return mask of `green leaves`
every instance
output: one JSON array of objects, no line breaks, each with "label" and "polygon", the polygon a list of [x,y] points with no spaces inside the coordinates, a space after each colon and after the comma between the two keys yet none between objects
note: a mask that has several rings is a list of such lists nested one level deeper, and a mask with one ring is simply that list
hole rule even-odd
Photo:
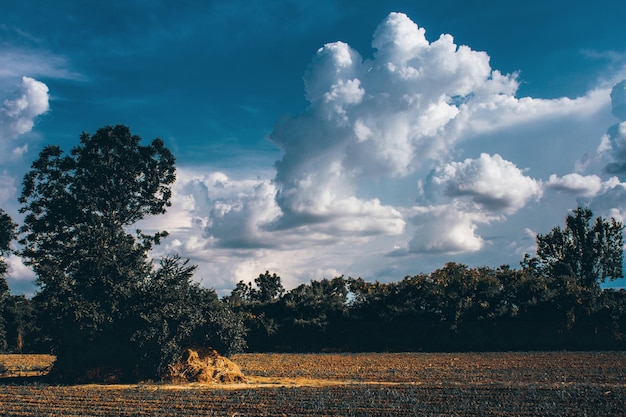
[{"label": "green leaves", "polygon": [[[21,231],[22,254],[27,264],[34,268],[40,290],[35,299],[39,309],[41,321],[52,337],[61,365],[66,361],[76,364],[77,360],[66,357],[81,355],[80,363],[99,363],[113,359],[113,355],[128,351],[121,327],[128,323],[133,312],[132,307],[142,282],[151,274],[152,265],[147,255],[148,250],[164,236],[165,232],[148,235],[138,232],[134,235],[127,232],[128,227],[147,216],[161,214],[170,203],[170,187],[175,179],[174,158],[159,139],[147,146],[141,145],[139,137],[131,134],[126,126],[100,128],[93,136],[83,132],[79,145],[66,155],[58,146],[46,146],[25,176],[20,211],[26,216]],[[107,344],[109,352],[102,352]]]},{"label": "green leaves", "polygon": [[590,209],[584,208],[577,208],[572,214],[567,216],[565,230],[555,226],[549,234],[537,236],[537,254],[540,268],[552,277],[562,277],[569,276],[575,278],[579,286],[590,289],[599,290],[599,283],[609,279],[622,278],[623,245],[622,232],[624,226],[613,218],[608,221],[599,216],[593,224],[591,221],[593,215]]},{"label": "green leaves", "polygon": [[49,333],[57,358],[56,370],[72,380],[81,379],[93,369],[119,370],[122,378],[158,378],[184,349],[192,345],[209,343],[226,351],[240,350],[245,344],[241,319],[220,302],[214,291],[200,287],[191,280],[196,267],[176,256],[162,258],[156,269],[148,256],[149,250],[168,234],[165,230],[149,235],[137,229],[134,234],[127,232],[132,225],[148,216],[162,214],[171,203],[171,186],[175,180],[174,157],[161,140],[156,138],[149,146],[140,145],[141,139],[123,125],[99,129],[94,135],[82,133],[79,145],[67,155],[57,146],[47,146],[24,178],[24,187],[20,200],[25,220],[21,230],[22,255],[35,271],[40,289],[35,298],[39,313],[39,322]]}]

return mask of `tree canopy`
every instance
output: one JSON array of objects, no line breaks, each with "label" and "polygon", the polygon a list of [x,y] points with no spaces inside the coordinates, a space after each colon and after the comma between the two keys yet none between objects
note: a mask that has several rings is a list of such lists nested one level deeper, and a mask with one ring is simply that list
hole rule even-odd
[{"label": "tree canopy", "polygon": [[579,207],[566,217],[565,228],[555,227],[548,233],[544,235],[537,235],[537,259],[543,271],[553,277],[563,277],[568,276],[574,278],[579,286],[589,289],[599,290],[599,284],[607,279],[611,280],[623,277],[623,242],[622,235],[623,225],[612,217],[609,221],[599,217],[592,223],[593,214],[590,209]]},{"label": "tree canopy", "polygon": [[626,349],[626,291],[600,290],[599,282],[622,276],[622,225],[614,219],[606,220],[600,217],[591,223],[593,216],[589,209],[579,208],[567,216],[565,229],[556,227],[548,234],[537,236],[537,257],[527,256],[517,270],[504,265],[497,268],[468,266],[451,262],[430,273],[406,277],[398,282],[369,282],[362,279],[338,277],[302,284],[289,291],[272,289],[282,288],[279,277],[266,271],[251,283],[240,282],[226,300],[244,315],[249,332],[248,345],[255,351],[308,351],[331,350],[349,351],[480,350],[593,349]]},{"label": "tree canopy", "polygon": [[126,126],[102,127],[93,135],[82,133],[79,144],[67,155],[57,146],[46,146],[24,179],[20,210],[25,216],[21,231],[22,257],[35,270],[39,290],[35,297],[41,325],[47,332],[57,359],[55,367],[69,379],[94,369],[104,372],[121,373],[128,378],[140,375],[154,377],[182,351],[181,343],[192,343],[191,338],[218,323],[209,315],[218,297],[192,283],[193,266],[175,256],[163,258],[156,268],[147,252],[168,233],[162,230],[148,236],[140,230],[130,231],[133,225],[148,216],[162,214],[171,203],[171,186],[175,179],[175,159],[160,138],[142,146],[140,137],[132,134]]}]

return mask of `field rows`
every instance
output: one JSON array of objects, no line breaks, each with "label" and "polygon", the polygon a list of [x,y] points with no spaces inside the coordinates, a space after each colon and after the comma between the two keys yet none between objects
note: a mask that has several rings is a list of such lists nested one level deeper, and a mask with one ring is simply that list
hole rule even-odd
[{"label": "field rows", "polygon": [[556,383],[622,383],[626,382],[626,352],[532,352],[528,353],[415,353],[313,354],[250,354],[236,355],[232,358],[242,369],[244,374],[268,377],[310,378],[345,381],[372,382],[386,382],[455,383]]},{"label": "field rows", "polygon": [[130,416],[270,416],[296,415],[317,416],[410,416],[415,415],[502,416],[506,415],[527,416],[555,415],[564,416],[625,416],[626,391],[623,387],[595,386],[568,385],[560,388],[530,387],[486,387],[422,386],[402,385],[387,387],[361,385],[340,387],[315,387],[227,390],[205,387],[182,390],[125,388],[113,389],[105,386],[75,387],[37,387],[7,386],[0,388],[0,414],[15,416],[105,416],[109,415]]},{"label": "field rows", "polygon": [[626,416],[626,353],[601,353],[407,354],[295,355],[244,354],[233,357],[253,382],[247,385],[225,386],[190,385],[176,386],[158,384],[54,386],[38,385],[0,385],[0,416],[157,416],[441,416]]}]

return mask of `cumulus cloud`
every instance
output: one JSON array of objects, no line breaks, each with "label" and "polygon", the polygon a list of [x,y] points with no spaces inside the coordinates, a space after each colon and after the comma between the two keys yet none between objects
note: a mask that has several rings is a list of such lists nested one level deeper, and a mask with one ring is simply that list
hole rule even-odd
[{"label": "cumulus cloud", "polygon": [[[401,236],[419,229],[409,244],[411,251],[459,252],[479,250],[485,243],[477,233],[477,225],[504,219],[542,196],[543,184],[497,154],[483,154],[477,159],[449,162],[459,141],[534,120],[583,113],[607,103],[598,90],[578,99],[565,98],[552,100],[514,97],[518,87],[517,74],[504,74],[491,68],[488,54],[457,43],[451,35],[444,34],[431,42],[426,37],[426,31],[402,13],[391,13],[376,29],[372,42],[375,53],[367,59],[345,42],[329,43],[319,48],[305,74],[304,88],[309,107],[301,114],[282,118],[275,126],[268,139],[283,150],[283,158],[276,162],[274,180],[242,181],[207,176],[188,182],[181,190],[181,200],[193,207],[192,223],[202,228],[208,246],[225,248],[274,249],[350,239],[366,241],[375,236]],[[420,216],[407,217],[405,208],[392,204],[371,190],[371,183],[385,179],[392,181],[409,177],[424,168],[433,169],[427,185],[442,195],[427,204]],[[549,184],[554,189],[573,190],[575,177],[552,178]],[[578,191],[582,195],[592,195],[592,188]],[[442,207],[448,207],[454,215],[444,215]],[[441,235],[446,225],[455,225]]]},{"label": "cumulus cloud", "polygon": [[626,79],[614,85],[610,95],[612,107],[612,113],[621,121],[609,127],[606,134],[603,137],[597,151],[600,159],[606,159],[608,162],[605,167],[605,171],[610,174],[621,175],[626,174]]},{"label": "cumulus cloud", "polygon": [[413,211],[412,222],[416,224],[415,235],[408,245],[408,252],[413,253],[434,253],[453,254],[478,251],[483,248],[486,241],[476,233],[479,224],[489,224],[494,218],[478,212],[469,212],[453,204],[423,207],[416,207]]},{"label": "cumulus cloud", "polygon": [[[486,149],[478,158],[457,158],[468,149],[477,155],[472,139],[493,145],[498,138],[522,137],[533,124],[535,131],[550,130],[553,137],[576,130],[582,115],[596,114],[608,104],[608,90],[592,90],[583,97],[548,99],[515,96],[518,85],[517,74],[505,74],[491,68],[488,54],[455,44],[453,36],[444,34],[429,42],[425,31],[402,13],[392,13],[377,27],[371,43],[376,52],[365,58],[345,42],[327,43],[316,52],[304,76],[304,94],[310,105],[303,113],[279,119],[268,139],[283,150],[283,155],[264,179],[218,172],[207,174],[181,172],[174,191],[175,203],[167,217],[175,229],[168,248],[200,258],[208,274],[248,280],[269,267],[282,274],[318,279],[305,271],[339,271],[345,273],[359,253],[362,265],[374,265],[373,257],[388,255],[417,256],[474,253],[488,249],[495,238],[483,237],[485,231],[517,218],[516,236],[535,224],[524,224],[520,211],[536,202],[547,205],[542,197],[545,190],[554,191],[553,195],[592,199],[615,208],[623,187],[621,181],[592,174],[551,175],[545,182],[532,176],[509,158],[517,154]],[[621,133],[606,138],[603,150],[619,163]],[[614,108],[623,93],[613,92]],[[499,140],[500,149],[507,149],[506,139]]]},{"label": "cumulus cloud", "polygon": [[609,217],[613,217],[617,220],[623,222],[626,220],[626,183],[615,179],[611,181],[607,181],[602,191],[592,198],[584,202],[585,205],[590,207],[595,214],[608,218]]},{"label": "cumulus cloud", "polygon": [[614,217],[621,222],[626,216],[626,182],[623,182],[626,171],[626,79],[614,85],[610,93],[612,112],[620,121],[608,128],[606,134],[602,137],[599,145],[595,153],[586,155],[578,165],[588,171],[598,170],[597,174],[583,175],[576,173],[569,174],[560,178],[554,174],[550,176],[549,180],[546,184],[546,188],[560,192],[565,192],[577,196],[577,204],[588,206],[597,214],[606,217]]},{"label": "cumulus cloud", "polygon": [[22,77],[22,78],[17,90],[13,96],[4,100],[0,109],[0,146],[2,146],[3,153],[11,153],[15,156],[20,157],[25,151],[28,145],[24,144],[10,149],[14,145],[12,141],[21,135],[32,130],[36,118],[49,110],[49,100],[48,87],[43,83],[29,77]]},{"label": "cumulus cloud", "polygon": [[546,184],[546,187],[553,190],[567,192],[585,197],[591,197],[596,195],[603,189],[603,183],[601,178],[596,175],[590,175],[584,176],[577,173],[572,173],[559,178],[556,174],[552,174]]},{"label": "cumulus cloud", "polygon": [[530,201],[541,197],[543,190],[542,183],[526,175],[510,161],[504,160],[499,154],[491,155],[484,153],[478,158],[445,164],[431,172],[426,183],[422,183],[422,200],[432,203],[428,205],[418,205],[409,210],[411,221],[414,226],[414,235],[408,246],[408,253],[455,254],[480,251],[487,242],[478,234],[478,226],[506,220],[506,216],[514,213],[521,209]]},{"label": "cumulus cloud", "polygon": [[540,197],[542,192],[541,183],[525,175],[512,162],[504,160],[499,154],[492,156],[484,153],[477,159],[467,159],[462,162],[452,162],[437,170],[432,177],[432,182],[443,187],[447,196],[453,197],[468,197],[481,208],[490,211],[512,213],[520,209],[532,198]]},{"label": "cumulus cloud", "polygon": [[305,76],[305,89],[310,105],[306,113],[293,117],[286,117],[277,124],[269,139],[284,150],[284,156],[276,165],[277,202],[282,214],[275,223],[277,228],[288,228],[325,223],[332,224],[339,218],[351,218],[349,222],[341,221],[339,230],[358,234],[401,233],[405,223],[396,210],[377,199],[360,198],[358,183],[367,178],[393,178],[408,176],[424,163],[437,161],[450,152],[462,129],[456,121],[460,113],[468,110],[468,103],[485,101],[487,97],[513,93],[517,87],[515,76],[506,76],[490,68],[488,55],[454,43],[453,36],[443,35],[431,44],[425,37],[425,31],[403,14],[393,12],[376,30],[372,44],[376,51],[372,60],[365,60],[359,53],[343,42],[329,43],[318,50]]}]

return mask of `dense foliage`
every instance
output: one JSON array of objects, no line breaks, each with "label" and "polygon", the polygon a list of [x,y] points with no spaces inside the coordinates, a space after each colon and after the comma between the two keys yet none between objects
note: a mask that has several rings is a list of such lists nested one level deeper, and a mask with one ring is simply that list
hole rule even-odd
[{"label": "dense foliage", "polygon": [[591,225],[592,213],[587,209],[579,208],[566,217],[566,229],[554,228],[549,234],[537,236],[537,257],[526,256],[520,269],[512,269],[508,266],[471,268],[461,264],[449,263],[432,273],[408,276],[399,282],[383,283],[340,277],[303,284],[285,293],[279,278],[267,272],[255,280],[255,286],[241,281],[226,300],[234,309],[243,313],[249,330],[248,345],[252,351],[314,351],[327,350],[350,351],[416,351],[583,349],[626,349],[626,290],[600,290],[600,281],[622,277],[622,225],[613,219],[609,221],[599,218]]},{"label": "dense foliage", "polygon": [[175,179],[174,157],[161,140],[156,139],[146,146],[140,144],[141,139],[124,126],[106,126],[92,135],[82,133],[79,145],[66,155],[57,145],[45,147],[26,175],[20,201],[25,218],[20,230],[21,255],[36,273],[39,290],[33,300],[41,337],[46,339],[57,358],[54,371],[57,376],[71,380],[114,378],[157,378],[189,345],[212,343],[227,351],[240,350],[243,328],[235,316],[226,312],[214,291],[201,288],[191,280],[195,267],[175,256],[162,258],[156,265],[147,254],[168,233],[164,231],[149,235],[137,230],[131,234],[131,227],[148,216],[162,214],[170,204],[171,186]]},{"label": "dense foliage", "polygon": [[11,241],[15,238],[15,230],[17,226],[15,225],[10,216],[0,209],[0,352],[8,347],[7,341],[6,322],[4,311],[6,309],[10,295],[9,288],[5,279],[5,275],[8,269],[8,265],[5,256],[9,253]]}]

